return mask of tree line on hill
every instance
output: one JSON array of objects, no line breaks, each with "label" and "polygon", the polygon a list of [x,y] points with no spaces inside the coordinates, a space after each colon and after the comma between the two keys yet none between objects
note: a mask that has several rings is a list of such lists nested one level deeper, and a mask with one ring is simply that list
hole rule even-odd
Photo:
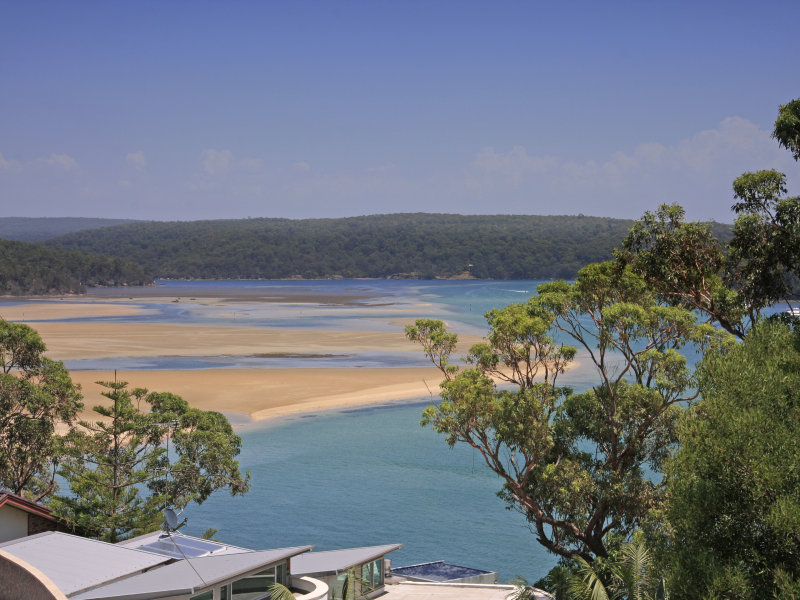
[{"label": "tree line on hill", "polygon": [[[23,229],[17,236],[49,232],[52,237],[44,242],[50,250],[3,242],[8,261],[0,269],[0,293],[15,295],[78,292],[88,285],[135,285],[148,283],[155,279],[271,279],[386,278],[431,279],[469,276],[480,279],[535,279],[574,278],[579,269],[589,263],[607,259],[632,225],[632,221],[599,217],[507,215],[477,216],[415,213],[331,219],[254,219],[177,222],[133,222],[103,227],[104,220],[66,219],[20,220]],[[730,226],[712,223],[712,229],[722,239],[730,238]],[[87,228],[64,235],[54,234],[83,226]],[[56,250],[82,253],[60,255]],[[6,220],[0,218],[0,231]]]},{"label": "tree line on hill", "polygon": [[435,214],[394,214],[332,219],[258,219],[181,222],[144,222],[74,233],[53,239],[46,244],[69,250],[103,254],[134,261],[160,278],[276,279],[294,278],[445,278],[467,273],[479,279],[518,279],[574,277],[578,269],[592,261],[607,259],[633,222],[607,218],[564,216],[470,216]]},{"label": "tree line on hill", "polygon": [[0,239],[0,295],[34,295],[76,293],[83,293],[87,286],[145,285],[153,282],[153,277],[137,264],[123,259],[78,252],[71,252],[30,243],[5,240]]}]

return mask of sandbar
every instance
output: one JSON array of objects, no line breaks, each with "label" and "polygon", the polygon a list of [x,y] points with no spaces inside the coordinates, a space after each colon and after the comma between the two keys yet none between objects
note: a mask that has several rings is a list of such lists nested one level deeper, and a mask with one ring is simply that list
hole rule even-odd
[{"label": "sandbar", "polygon": [[[154,370],[116,371],[117,381],[127,381],[130,388],[143,387],[156,392],[171,392],[180,396],[192,406],[205,410],[246,414],[255,421],[288,415],[398,400],[429,397],[432,401],[437,398],[442,375],[435,367],[421,368],[339,369],[222,369],[183,371]],[[72,371],[73,381],[81,384],[85,407],[82,417],[93,420],[96,415],[90,409],[97,404],[107,405],[108,400],[100,395],[103,389],[95,381],[114,381],[114,371]]]},{"label": "sandbar", "polygon": [[47,302],[28,302],[20,304],[14,304],[0,303],[0,318],[9,321],[17,321],[32,322],[45,320],[115,316],[125,316],[143,314],[149,311],[140,307],[109,303],[63,302],[49,301]]},{"label": "sandbar", "polygon": [[[49,357],[55,360],[106,358],[129,356],[207,356],[211,355],[250,356],[260,354],[320,354],[366,352],[372,351],[421,353],[420,348],[406,339],[401,329],[395,332],[345,331],[327,330],[184,325],[143,323],[134,324],[63,322],[37,323],[35,327],[47,345]],[[464,351],[479,340],[478,336],[463,335],[459,338]]]}]

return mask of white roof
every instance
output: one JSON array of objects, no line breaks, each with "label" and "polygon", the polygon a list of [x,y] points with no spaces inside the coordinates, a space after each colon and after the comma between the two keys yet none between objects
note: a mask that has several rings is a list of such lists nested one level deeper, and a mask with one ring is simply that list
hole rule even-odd
[{"label": "white roof", "polygon": [[170,561],[168,557],[134,549],[125,548],[112,544],[59,532],[47,532],[13,540],[0,545],[4,551],[23,560],[46,574],[66,596],[143,570]]},{"label": "white roof", "polygon": [[344,571],[354,566],[374,560],[401,547],[402,544],[385,545],[306,553],[292,558],[290,568],[290,572],[294,575],[306,575],[322,573],[336,573]]},{"label": "white roof", "polygon": [[258,570],[300,553],[309,551],[314,546],[303,546],[278,549],[206,556],[180,561],[161,567],[72,596],[70,600],[91,600],[153,598],[184,594],[192,594],[220,583]]}]

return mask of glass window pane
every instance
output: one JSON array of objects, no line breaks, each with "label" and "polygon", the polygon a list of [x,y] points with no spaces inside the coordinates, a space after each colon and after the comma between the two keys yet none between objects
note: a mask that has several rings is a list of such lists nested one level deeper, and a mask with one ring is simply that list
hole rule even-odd
[{"label": "glass window pane", "polygon": [[190,600],[213,600],[213,590],[209,591],[190,597]]},{"label": "glass window pane", "polygon": [[378,588],[384,584],[383,577],[383,559],[379,558],[373,562],[372,572],[373,574],[373,578],[372,582],[373,588]]},{"label": "glass window pane", "polygon": [[286,584],[285,577],[285,564],[281,563],[275,567],[276,579],[276,583]]},{"label": "glass window pane", "polygon": [[[348,578],[348,573],[339,574],[329,587],[329,598],[343,598],[343,590],[345,582]],[[348,583],[348,589],[350,588],[349,581]],[[347,595],[351,596],[352,592]]]},{"label": "glass window pane", "polygon": [[362,565],[361,574],[361,585],[362,593],[367,593],[372,590],[371,569],[371,563],[366,563]]},{"label": "glass window pane", "polygon": [[226,585],[220,588],[219,593],[220,591],[219,596],[220,600],[228,600],[228,586]]},{"label": "glass window pane", "polygon": [[275,582],[275,568],[273,567],[250,576],[244,577],[232,583],[232,591],[231,600],[245,600],[261,598],[267,593],[268,587]]}]

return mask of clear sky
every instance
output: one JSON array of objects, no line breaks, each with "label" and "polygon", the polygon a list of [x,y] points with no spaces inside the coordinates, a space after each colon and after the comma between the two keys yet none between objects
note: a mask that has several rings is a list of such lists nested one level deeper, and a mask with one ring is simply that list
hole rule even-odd
[{"label": "clear sky", "polygon": [[779,105],[800,96],[800,0],[599,2],[426,0],[412,1],[93,1],[0,0],[0,216],[91,216],[170,220],[255,217],[329,217],[398,212],[444,212],[468,214],[579,214],[634,218],[664,202],[681,202],[691,218],[731,221],[731,181],[742,171],[776,167],[790,175],[790,192],[800,194],[800,166],[769,136]]}]

